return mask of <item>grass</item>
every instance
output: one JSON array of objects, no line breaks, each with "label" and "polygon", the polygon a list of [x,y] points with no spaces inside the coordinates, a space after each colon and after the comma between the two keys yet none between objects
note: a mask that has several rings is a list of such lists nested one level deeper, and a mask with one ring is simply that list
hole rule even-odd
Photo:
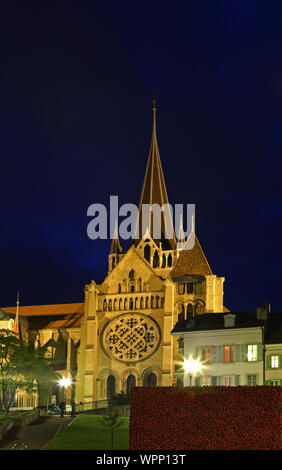
[{"label": "grass", "polygon": [[[93,415],[79,415],[75,420],[71,426],[64,426],[55,438],[47,445],[46,450],[107,450],[111,449],[111,430],[108,426],[103,426],[101,416]],[[114,447],[115,450],[125,450],[129,448],[129,418],[125,417],[121,417],[122,424],[115,430]]]}]

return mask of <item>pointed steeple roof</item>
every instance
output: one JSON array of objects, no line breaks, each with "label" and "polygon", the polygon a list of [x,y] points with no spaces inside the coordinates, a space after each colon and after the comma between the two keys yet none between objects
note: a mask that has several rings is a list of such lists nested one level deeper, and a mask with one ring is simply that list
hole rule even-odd
[{"label": "pointed steeple roof", "polygon": [[121,254],[123,251],[119,241],[118,232],[117,220],[115,223],[115,228],[113,237],[110,250],[110,254]]},{"label": "pointed steeple roof", "polygon": [[212,271],[207,260],[197,237],[195,233],[191,232],[190,236],[193,234],[195,242],[192,249],[185,250],[185,249],[180,252],[179,257],[174,267],[171,272],[171,277],[176,280],[185,279],[195,276],[199,276],[212,275]]},{"label": "pointed steeple roof", "polygon": [[[151,213],[150,217],[146,222],[145,227],[142,227],[142,218],[143,212],[142,205],[147,204],[151,205],[157,204],[161,207],[166,204],[169,204],[162,166],[160,156],[157,139],[156,128],[156,103],[153,99],[153,129],[148,159],[140,198],[138,219],[139,225],[138,239],[134,240],[136,245],[148,229],[151,237],[156,243],[161,242],[163,249],[174,249],[176,243],[172,220],[169,214],[166,218],[164,212],[161,213],[160,227],[155,226],[155,231],[160,229],[161,236],[157,238],[154,235],[154,225],[153,214]],[[168,228],[168,233],[172,235],[171,239],[165,239],[165,217]]]}]

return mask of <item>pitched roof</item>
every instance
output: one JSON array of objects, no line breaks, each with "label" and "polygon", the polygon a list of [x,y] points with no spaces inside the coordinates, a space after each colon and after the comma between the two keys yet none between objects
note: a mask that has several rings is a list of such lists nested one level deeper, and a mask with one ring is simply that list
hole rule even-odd
[{"label": "pitched roof", "polygon": [[[84,309],[84,302],[79,303],[59,304],[42,305],[28,306],[19,306],[19,316],[29,317],[38,316],[50,316],[65,315],[79,313],[83,313]],[[2,307],[1,310],[8,314],[16,315],[16,311],[17,307]]]},{"label": "pitched roof", "polygon": [[195,236],[195,242],[194,247],[190,250],[182,250],[177,261],[175,266],[171,272],[171,276],[173,280],[181,279],[185,279],[192,275],[200,276],[211,275],[212,273],[211,269],[206,258],[196,235]]},{"label": "pitched roof", "polygon": [[[150,149],[145,174],[139,205],[139,212],[138,216],[139,230],[137,234],[139,238],[133,242],[136,246],[148,228],[151,237],[156,242],[162,242],[162,249],[174,249],[176,244],[172,220],[170,216],[166,217],[166,221],[173,236],[171,240],[165,238],[165,215],[162,211],[160,224],[154,225],[153,214],[151,213],[146,227],[142,227],[143,213],[142,206],[146,204],[150,205],[157,204],[161,207],[165,204],[169,204],[162,166],[160,156],[157,139],[156,128],[156,108],[154,102],[153,113],[153,129]],[[161,233],[160,239],[157,239],[153,236],[155,227],[155,231],[159,229]]]},{"label": "pitched roof", "polygon": [[54,315],[55,316],[38,316],[28,317],[28,323],[29,329],[33,330],[46,329],[51,329],[55,330],[65,328],[79,328],[81,325],[81,321],[83,317],[83,313],[74,313],[76,314],[64,315],[59,317]]},{"label": "pitched roof", "polygon": [[[208,330],[229,329],[224,326],[224,316],[229,314],[225,312],[219,312],[217,313],[209,313],[197,315],[192,321],[186,321],[178,322],[174,327],[171,333],[179,333],[191,331],[203,331]],[[260,327],[265,324],[265,320],[258,320],[257,317],[256,311],[252,311],[248,312],[232,312],[232,315],[235,315],[235,324],[234,328]]]}]

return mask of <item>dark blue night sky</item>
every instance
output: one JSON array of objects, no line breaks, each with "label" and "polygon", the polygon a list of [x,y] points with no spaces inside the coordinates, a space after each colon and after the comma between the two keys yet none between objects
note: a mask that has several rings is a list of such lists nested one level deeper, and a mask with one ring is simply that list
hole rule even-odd
[{"label": "dark blue night sky", "polygon": [[0,28],[1,65],[0,118],[1,179],[0,226],[1,306],[14,305],[19,288],[21,305],[82,301],[84,285],[94,279],[100,283],[106,273],[110,241],[92,241],[87,238],[87,207],[95,202],[108,204],[110,195],[118,195],[121,203],[130,202],[138,204],[152,132],[152,96],[157,98],[157,128],[159,145],[170,203],[196,203],[196,232],[213,272],[225,278],[225,305],[233,311],[253,309],[269,300],[273,310],[281,310],[282,171],[282,3],[278,1],[206,1],[193,2],[129,2],[125,1],[59,2],[52,7],[50,3],[8,2],[1,7]]}]

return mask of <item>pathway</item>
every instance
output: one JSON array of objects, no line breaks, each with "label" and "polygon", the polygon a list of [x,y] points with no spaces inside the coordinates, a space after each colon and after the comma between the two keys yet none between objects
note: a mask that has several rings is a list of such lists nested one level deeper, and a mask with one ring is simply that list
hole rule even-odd
[{"label": "pathway", "polygon": [[0,441],[0,450],[11,450],[14,444],[19,443],[23,443],[27,446],[28,450],[40,450],[54,437],[60,426],[69,424],[74,419],[69,416],[62,418],[58,415],[53,415],[55,416],[42,417],[26,426],[15,426],[9,431],[4,440]]}]

